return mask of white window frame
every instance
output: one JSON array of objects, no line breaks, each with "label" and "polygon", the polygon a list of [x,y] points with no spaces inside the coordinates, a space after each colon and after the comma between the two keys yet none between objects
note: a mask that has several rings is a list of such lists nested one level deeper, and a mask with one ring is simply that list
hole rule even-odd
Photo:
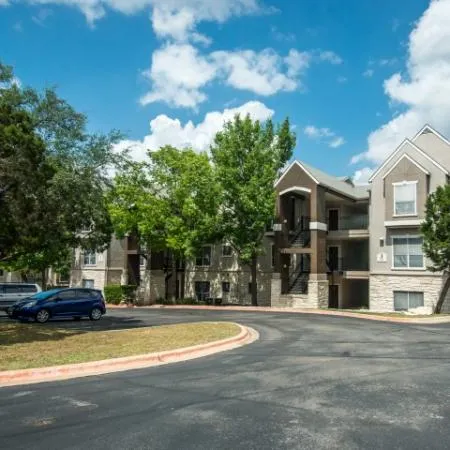
[{"label": "white window frame", "polygon": [[[412,217],[417,216],[417,197],[418,181],[416,180],[414,181],[408,181],[396,182],[392,183],[393,189],[393,217]],[[411,185],[413,184],[417,186],[415,186],[414,203],[414,213],[406,214],[397,214],[396,211],[396,186],[400,186]]]},{"label": "white window frame", "polygon": [[[83,252],[83,266],[88,267],[92,267],[97,265],[97,253],[92,251],[87,251]],[[88,256],[88,262],[86,262],[86,256]],[[94,258],[94,262],[92,262],[92,255]]]},{"label": "white window frame", "polygon": [[[407,294],[408,298],[408,307],[406,311],[414,310],[419,308],[423,308],[425,305],[425,293],[422,291],[414,291],[398,290],[394,290],[393,293],[393,307],[394,311],[405,311],[403,310],[396,310],[395,307],[395,293],[403,293]],[[423,305],[416,308],[411,308],[410,305],[410,294],[422,294],[423,304]]]},{"label": "white window frame", "polygon": [[418,234],[407,234],[405,235],[395,235],[391,236],[391,269],[397,271],[401,270],[408,271],[422,271],[426,269],[425,262],[425,256],[422,252],[423,258],[423,265],[420,267],[409,267],[409,252],[408,255],[408,266],[404,267],[395,267],[394,248],[394,239],[401,239],[422,238],[423,241],[423,236]]},{"label": "white window frame", "polygon": [[200,265],[197,264],[197,259],[198,257],[195,258],[195,266],[198,267],[211,267],[212,265],[213,251],[213,247],[210,245],[206,245],[202,246],[202,251],[203,249],[204,248],[210,248],[210,256],[209,265],[207,265],[203,264],[205,259],[203,255],[201,257],[202,260],[202,264]]},{"label": "white window frame", "polygon": [[[223,243],[221,247],[221,256],[225,258],[231,258],[233,255],[233,248],[230,244],[226,243]],[[230,247],[231,249],[231,254],[228,255],[224,254],[224,247]]]}]

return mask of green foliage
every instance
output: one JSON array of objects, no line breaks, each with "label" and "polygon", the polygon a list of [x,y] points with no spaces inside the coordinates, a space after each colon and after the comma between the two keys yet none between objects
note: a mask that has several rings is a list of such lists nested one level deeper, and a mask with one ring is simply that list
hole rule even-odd
[{"label": "green foliage", "polygon": [[275,206],[274,184],[281,170],[291,157],[296,140],[295,136],[292,132],[287,118],[275,133],[271,120],[262,126],[258,121],[253,122],[249,116],[243,119],[237,115],[233,122],[227,123],[223,131],[217,134],[211,150],[213,163],[223,192],[221,214],[222,233],[238,253],[242,261],[252,267],[252,283],[255,287],[252,291],[252,303],[256,305],[256,274],[257,256],[263,252],[262,242],[266,225],[273,217]]},{"label": "green foliage", "polygon": [[433,271],[450,271],[450,184],[443,187],[439,186],[434,193],[430,194],[426,203],[426,216],[421,228],[422,233],[424,237],[424,245],[423,247],[425,255],[431,260],[433,264],[429,269]]},{"label": "green foliage", "polygon": [[132,285],[107,285],[104,289],[104,293],[106,302],[112,304],[118,305],[123,301],[129,303],[133,303],[135,298],[136,286]]},{"label": "green foliage", "polygon": [[220,188],[207,155],[203,153],[197,153],[190,149],[179,150],[169,146],[149,153],[150,162],[130,164],[115,179],[114,186],[109,195],[109,211],[116,234],[120,237],[130,234],[139,235],[140,245],[155,252],[169,250],[174,257],[172,261],[194,257],[201,245],[216,240],[218,231],[217,218],[221,198]]},{"label": "green foliage", "polygon": [[12,68],[0,64],[0,165],[9,169],[0,172],[1,217],[11,210],[8,219],[1,219],[0,264],[8,269],[26,271],[43,271],[50,266],[66,266],[72,248],[78,247],[100,251],[109,244],[112,231],[112,227],[105,198],[105,194],[110,184],[107,172],[113,167],[118,167],[123,160],[123,155],[113,152],[113,146],[121,137],[120,133],[114,131],[107,135],[90,134],[86,131],[87,117],[77,112],[50,88],[41,93],[29,88],[20,88],[12,82]]}]

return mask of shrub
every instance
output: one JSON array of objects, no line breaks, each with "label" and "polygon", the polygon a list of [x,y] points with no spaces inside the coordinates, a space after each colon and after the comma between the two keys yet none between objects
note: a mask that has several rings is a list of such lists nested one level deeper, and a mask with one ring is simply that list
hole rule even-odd
[{"label": "shrub", "polygon": [[128,285],[107,285],[104,289],[104,293],[106,302],[112,304],[119,304],[123,301],[133,303],[135,298],[136,286]]}]

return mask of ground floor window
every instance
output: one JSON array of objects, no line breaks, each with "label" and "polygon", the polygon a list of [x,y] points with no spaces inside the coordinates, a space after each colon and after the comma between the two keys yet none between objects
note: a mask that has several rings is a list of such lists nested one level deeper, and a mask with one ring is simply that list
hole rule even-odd
[{"label": "ground floor window", "polygon": [[196,281],[195,284],[195,293],[197,300],[202,301],[210,297],[210,282],[206,281]]},{"label": "ground floor window", "polygon": [[423,292],[396,291],[394,291],[394,311],[406,311],[420,307],[424,307],[424,296]]},{"label": "ground floor window", "polygon": [[222,282],[222,293],[225,294],[230,292],[230,282]]},{"label": "ground floor window", "polygon": [[83,279],[82,284],[83,288],[94,288],[95,283],[93,279]]}]

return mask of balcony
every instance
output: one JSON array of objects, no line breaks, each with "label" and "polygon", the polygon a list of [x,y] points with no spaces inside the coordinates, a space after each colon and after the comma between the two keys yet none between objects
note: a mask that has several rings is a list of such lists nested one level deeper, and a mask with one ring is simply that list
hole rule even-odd
[{"label": "balcony", "polygon": [[349,238],[364,238],[369,237],[369,218],[368,214],[356,214],[348,216],[342,216],[334,222],[328,222],[328,237],[336,239]]},{"label": "balcony", "polygon": [[368,259],[366,260],[353,258],[349,257],[345,258],[339,257],[326,262],[329,270],[329,273],[333,273],[337,272],[342,273],[345,278],[360,279],[365,279],[369,277],[369,263]]}]

